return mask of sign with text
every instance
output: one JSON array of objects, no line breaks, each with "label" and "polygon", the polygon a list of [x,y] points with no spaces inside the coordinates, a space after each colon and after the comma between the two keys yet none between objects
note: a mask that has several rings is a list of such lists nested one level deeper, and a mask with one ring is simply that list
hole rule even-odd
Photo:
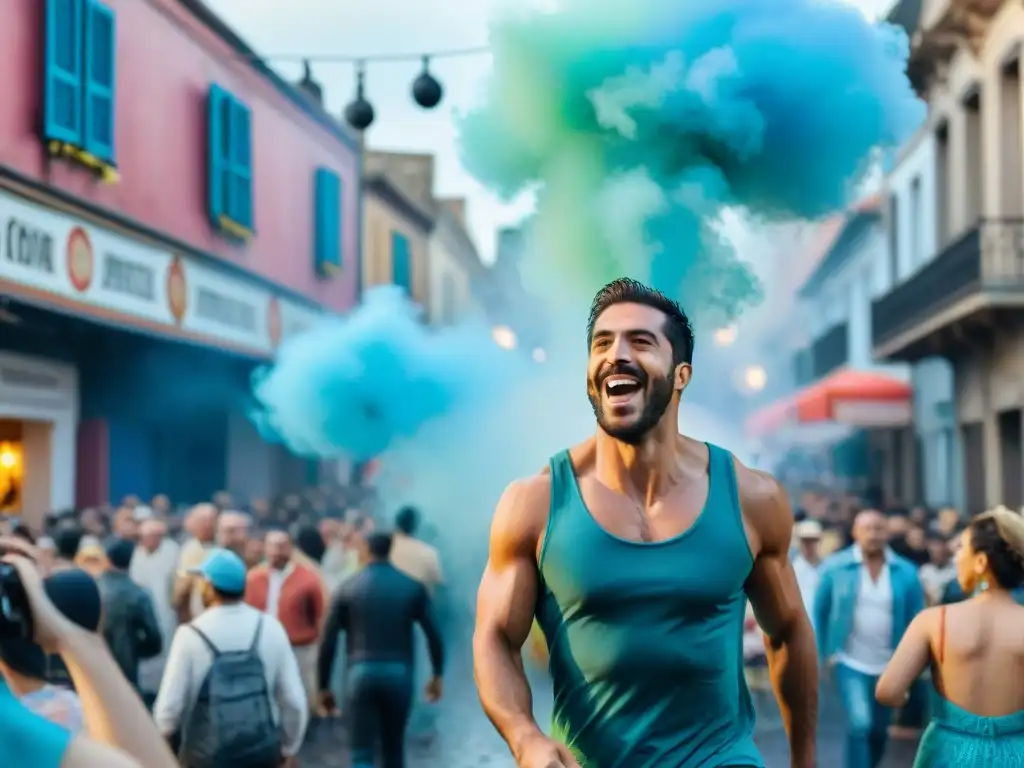
[{"label": "sign with text", "polygon": [[167,327],[168,333],[179,333],[207,343],[241,348],[256,354],[272,355],[281,339],[314,323],[324,311],[277,295],[254,280],[232,275],[213,264],[92,225],[5,192],[0,192],[0,278],[73,309],[129,324],[136,322]]}]

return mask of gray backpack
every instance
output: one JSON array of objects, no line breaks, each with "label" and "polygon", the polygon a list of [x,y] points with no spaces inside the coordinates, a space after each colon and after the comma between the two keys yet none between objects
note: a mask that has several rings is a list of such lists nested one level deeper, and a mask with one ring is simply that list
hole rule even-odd
[{"label": "gray backpack", "polygon": [[183,725],[180,758],[181,764],[190,768],[257,768],[277,766],[281,759],[281,744],[278,729],[273,717],[263,661],[258,652],[263,620],[261,615],[251,647],[243,651],[220,652],[206,635],[193,625],[188,625],[205,642],[214,656],[198,696]]}]

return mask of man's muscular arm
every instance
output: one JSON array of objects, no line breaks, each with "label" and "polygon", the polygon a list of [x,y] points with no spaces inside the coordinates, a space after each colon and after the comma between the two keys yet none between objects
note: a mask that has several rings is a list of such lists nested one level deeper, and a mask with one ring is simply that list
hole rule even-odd
[{"label": "man's muscular arm", "polygon": [[532,695],[525,675],[521,650],[531,629],[538,588],[537,547],[550,494],[550,484],[545,476],[515,482],[507,488],[498,504],[491,528],[489,558],[479,589],[473,647],[476,684],[484,710],[518,759],[522,744],[542,734],[533,716]]},{"label": "man's muscular arm", "polygon": [[814,633],[803,603],[789,555],[794,518],[784,491],[771,476],[741,467],[737,467],[744,516],[756,553],[755,564],[747,583],[746,590],[759,623],[766,635],[765,644],[769,668],[791,746],[791,763],[794,768],[808,768],[815,765],[815,739],[818,709],[818,668]]}]

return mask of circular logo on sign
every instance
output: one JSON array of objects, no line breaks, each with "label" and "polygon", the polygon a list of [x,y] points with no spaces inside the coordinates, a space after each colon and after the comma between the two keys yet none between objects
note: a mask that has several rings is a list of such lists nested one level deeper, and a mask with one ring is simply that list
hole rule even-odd
[{"label": "circular logo on sign", "polygon": [[66,246],[66,259],[68,276],[73,287],[79,292],[86,292],[90,286],[94,273],[94,256],[91,243],[86,231],[80,227],[74,227],[69,234]]},{"label": "circular logo on sign", "polygon": [[168,269],[167,276],[167,298],[170,311],[176,322],[180,325],[186,312],[188,300],[187,289],[187,284],[184,265],[179,255],[175,255]]},{"label": "circular logo on sign", "polygon": [[271,297],[268,306],[268,332],[272,349],[276,349],[281,341],[282,333],[282,321],[280,305],[276,297]]}]

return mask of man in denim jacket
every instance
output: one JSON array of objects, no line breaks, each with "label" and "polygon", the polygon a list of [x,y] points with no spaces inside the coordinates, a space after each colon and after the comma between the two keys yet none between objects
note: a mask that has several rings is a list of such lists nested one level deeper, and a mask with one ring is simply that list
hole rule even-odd
[{"label": "man in denim jacket", "polygon": [[887,547],[887,531],[885,517],[877,510],[865,510],[856,517],[853,530],[855,544],[834,554],[822,564],[819,584],[815,595],[814,614],[819,652],[824,666],[832,668],[848,722],[844,768],[877,768],[884,754],[892,712],[875,701],[874,692],[876,683],[911,621],[924,606],[924,594],[914,564],[898,556]]}]

